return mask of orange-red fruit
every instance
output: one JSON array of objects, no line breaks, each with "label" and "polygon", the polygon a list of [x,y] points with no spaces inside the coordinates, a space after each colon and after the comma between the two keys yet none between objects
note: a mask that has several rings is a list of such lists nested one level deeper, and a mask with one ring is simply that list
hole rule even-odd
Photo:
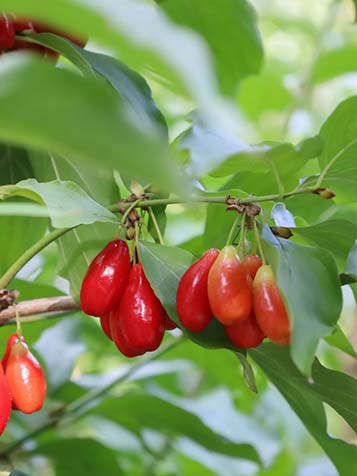
[{"label": "orange-red fruit", "polygon": [[7,346],[5,352],[5,353],[2,359],[2,365],[5,372],[6,370],[7,364],[12,348],[15,343],[21,342],[25,342],[24,337],[20,336],[16,333],[9,336],[7,343]]},{"label": "orange-red fruit", "polygon": [[90,265],[82,283],[80,297],[81,307],[86,314],[99,317],[106,315],[118,306],[128,280],[131,267],[129,250],[125,241],[121,240],[113,240],[96,256]]},{"label": "orange-red fruit", "polygon": [[245,267],[248,273],[251,277],[253,280],[258,270],[262,265],[262,261],[260,257],[256,255],[249,255],[245,257],[244,263]]},{"label": "orange-red fruit", "polygon": [[110,323],[110,313],[109,313],[105,315],[101,317],[100,316],[100,321],[101,327],[103,331],[107,336],[110,340],[113,340],[111,332]]},{"label": "orange-red fruit", "polygon": [[290,324],[287,311],[277,286],[273,272],[270,266],[266,265],[261,267],[257,273],[253,283],[254,310],[257,321],[260,327],[267,337],[273,342],[279,344],[288,344],[290,341]]},{"label": "orange-red fruit", "polygon": [[[152,289],[150,284],[145,275],[141,263],[134,265],[130,273],[129,280],[120,303],[118,310],[114,311],[114,322],[119,321],[122,335],[126,343],[132,348],[143,352],[156,350],[159,346],[162,340],[165,328],[165,320],[166,312]],[[115,317],[118,311],[119,316]]]},{"label": "orange-red fruit", "polygon": [[2,365],[0,365],[0,437],[5,429],[7,425],[11,412],[12,405],[12,401],[8,383],[6,379]]},{"label": "orange-red fruit", "polygon": [[225,326],[225,332],[230,341],[238,347],[243,348],[253,348],[258,346],[261,344],[265,337],[257,322],[253,312],[252,312],[247,320],[239,321],[231,326]]},{"label": "orange-red fruit", "polygon": [[6,368],[6,377],[11,395],[13,400],[14,407],[24,413],[29,414],[38,411],[42,408],[46,393],[46,382],[44,373],[39,363],[29,350],[25,342],[17,342],[12,347]]},{"label": "orange-red fruit", "polygon": [[243,320],[248,318],[252,309],[253,298],[252,293],[251,279],[247,272],[245,267],[238,257],[236,249],[232,246],[226,246],[221,251],[209,272],[208,279],[208,295],[210,306],[215,317],[224,325],[231,325],[238,321]]},{"label": "orange-red fruit", "polygon": [[176,298],[176,306],[178,315],[181,322],[185,328],[192,332],[201,332],[210,322],[213,316],[212,310],[209,303],[207,285],[209,272],[219,254],[219,250],[215,249],[210,249],[199,259],[190,266],[183,275],[178,286]]}]

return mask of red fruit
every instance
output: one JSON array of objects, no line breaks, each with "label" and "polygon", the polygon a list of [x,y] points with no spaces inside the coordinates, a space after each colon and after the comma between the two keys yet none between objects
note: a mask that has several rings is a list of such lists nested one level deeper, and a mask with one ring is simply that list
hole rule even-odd
[{"label": "red fruit", "polygon": [[111,332],[110,323],[110,313],[100,317],[100,322],[102,329],[107,336],[110,340],[113,340]]},{"label": "red fruit", "polygon": [[19,335],[15,333],[15,334],[10,335],[7,342],[7,346],[5,352],[5,353],[2,359],[2,365],[5,372],[6,370],[7,364],[12,348],[15,343],[21,342],[25,342],[24,337]]},{"label": "red fruit", "polygon": [[15,30],[14,25],[10,18],[5,15],[1,15],[0,18],[0,52],[11,49],[14,45],[15,39]]},{"label": "red fruit", "polygon": [[181,322],[185,328],[192,332],[201,332],[210,322],[213,316],[212,310],[209,303],[207,287],[208,277],[209,271],[219,255],[219,250],[215,249],[210,249],[199,259],[190,266],[183,275],[178,286],[176,298],[176,306],[178,315]]},{"label": "red fruit", "polygon": [[[166,313],[159,300],[154,293],[145,275],[141,264],[137,263],[131,270],[128,283],[119,306],[118,310],[114,312],[114,322],[119,321],[122,335],[127,344],[132,348],[141,352],[157,350],[162,340],[165,328],[165,319]],[[119,312],[119,318],[115,317]]]},{"label": "red fruit", "polygon": [[176,328],[177,328],[177,326],[175,322],[169,318],[167,314],[166,314],[164,323],[165,329],[166,330],[172,330]]},{"label": "red fruit", "polygon": [[27,346],[24,342],[18,342],[13,345],[11,350],[6,369],[6,377],[12,397],[14,406],[21,412],[28,414],[38,411],[42,408],[46,393],[46,382],[44,373],[39,363],[29,350]]},{"label": "red fruit", "polygon": [[247,255],[244,261],[244,265],[246,269],[246,270],[251,277],[253,280],[258,270],[262,265],[262,261],[260,257],[256,255]]},{"label": "red fruit", "polygon": [[5,429],[7,425],[11,412],[12,405],[12,401],[8,383],[5,376],[2,366],[0,364],[0,437]]},{"label": "red fruit", "polygon": [[265,337],[259,326],[253,313],[251,313],[248,319],[241,321],[237,322],[231,326],[225,326],[225,332],[230,341],[234,343],[237,347],[244,348],[253,348],[258,346],[261,344]]},{"label": "red fruit", "polygon": [[28,31],[35,32],[35,28],[34,23],[30,20],[22,18],[16,17],[18,16],[13,15],[13,20],[14,28],[17,33],[21,33],[24,31]]},{"label": "red fruit", "polygon": [[125,356],[129,358],[134,357],[141,355],[145,353],[145,351],[136,349],[134,348],[127,342],[122,333],[121,326],[121,321],[119,313],[119,309],[111,313],[110,321],[111,335],[113,336],[113,340],[118,350]]},{"label": "red fruit", "polygon": [[267,265],[260,268],[257,273],[253,283],[254,310],[257,321],[260,327],[267,337],[273,342],[279,344],[288,344],[290,341],[290,324],[288,314],[278,288],[276,284],[274,275],[271,267]]},{"label": "red fruit", "polygon": [[80,300],[83,311],[87,314],[99,317],[107,314],[118,306],[128,280],[131,266],[130,261],[129,249],[125,241],[121,240],[114,240],[109,243],[94,259],[90,265],[83,281],[80,296]]},{"label": "red fruit", "polygon": [[218,257],[209,272],[208,279],[208,296],[210,305],[214,316],[224,325],[231,325],[240,320],[247,319],[252,309],[253,300],[252,295],[251,279],[247,272],[245,267],[238,257],[236,249],[232,246],[226,246],[221,251]]}]

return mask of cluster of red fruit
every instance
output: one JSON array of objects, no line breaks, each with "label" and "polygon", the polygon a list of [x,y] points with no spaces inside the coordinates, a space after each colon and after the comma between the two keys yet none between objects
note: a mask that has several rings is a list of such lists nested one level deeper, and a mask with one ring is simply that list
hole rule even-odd
[{"label": "cluster of red fruit", "polygon": [[86,44],[86,40],[76,37],[70,36],[40,23],[25,19],[18,18],[14,15],[8,15],[2,14],[0,17],[0,54],[7,51],[16,50],[30,50],[38,53],[46,57],[50,57],[56,59],[58,58],[58,54],[52,50],[36,44],[21,40],[16,38],[16,35],[20,35],[25,32],[34,33],[54,33],[68,39],[82,47]]},{"label": "cluster of red fruit", "polygon": [[0,435],[3,433],[10,417],[11,410],[17,410],[23,413],[28,414],[38,411],[42,408],[46,393],[46,381],[44,373],[39,363],[30,351],[23,337],[16,334],[9,336],[5,353],[0,364]]},{"label": "cluster of red fruit", "polygon": [[227,336],[238,348],[250,348],[259,346],[265,337],[278,344],[288,344],[290,340],[290,325],[287,312],[275,281],[274,275],[269,265],[262,265],[261,259],[256,255],[247,256],[243,261],[240,260],[236,249],[232,246],[226,246],[220,252],[216,249],[209,250],[198,260],[190,266],[182,277],[178,287],[176,303],[179,318],[184,327],[192,332],[201,332],[207,327],[214,316],[223,325]]},{"label": "cluster of red fruit", "polygon": [[129,249],[125,241],[121,240],[114,240],[109,243],[94,259],[90,265],[82,283],[80,299],[82,309],[86,314],[99,317],[103,331],[115,344],[120,352],[127,357],[134,357],[157,349],[162,342],[164,331],[177,327],[168,317],[165,310],[152,289],[146,277],[141,263],[131,264]]}]

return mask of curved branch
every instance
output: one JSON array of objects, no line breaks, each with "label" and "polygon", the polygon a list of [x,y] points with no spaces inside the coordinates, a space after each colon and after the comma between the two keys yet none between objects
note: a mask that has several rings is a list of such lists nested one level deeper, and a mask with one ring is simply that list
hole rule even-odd
[{"label": "curved branch", "polygon": [[[16,304],[16,308],[21,318],[22,317],[49,314],[56,314],[70,311],[79,310],[81,309],[79,303],[76,303],[70,296],[59,296],[57,297],[43,298],[20,302]],[[15,308],[11,306],[0,312],[0,326],[5,324],[16,317]]]}]

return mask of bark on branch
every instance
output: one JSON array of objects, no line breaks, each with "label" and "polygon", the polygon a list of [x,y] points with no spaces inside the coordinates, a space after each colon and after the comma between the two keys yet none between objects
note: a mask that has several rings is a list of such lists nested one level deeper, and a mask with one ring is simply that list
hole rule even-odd
[{"label": "bark on branch", "polygon": [[[33,316],[45,314],[50,314],[66,312],[77,310],[80,310],[80,305],[74,301],[71,297],[65,296],[57,296],[59,297],[43,298],[20,302],[16,304],[16,308],[20,316],[20,317]],[[14,306],[11,306],[0,312],[0,326],[15,318],[16,314]]]}]

